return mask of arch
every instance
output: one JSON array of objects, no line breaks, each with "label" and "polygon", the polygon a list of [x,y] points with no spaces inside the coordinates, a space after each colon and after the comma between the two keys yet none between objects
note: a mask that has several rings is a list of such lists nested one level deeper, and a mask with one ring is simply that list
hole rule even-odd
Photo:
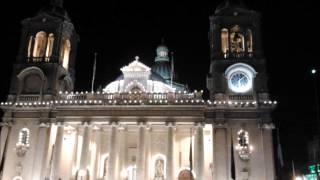
[{"label": "arch", "polygon": [[62,45],[60,52],[60,60],[63,67],[67,70],[68,70],[69,65],[69,61],[71,49],[71,44],[69,39],[64,39]]},{"label": "arch", "polygon": [[12,180],[22,180],[24,179],[20,176],[15,176],[15,178],[14,176]]},{"label": "arch", "polygon": [[253,51],[253,38],[252,31],[253,30],[249,29],[247,31],[247,51],[248,53],[252,53]]},{"label": "arch", "polygon": [[29,67],[21,71],[17,76],[17,78],[21,80],[22,79],[28,74],[31,73],[36,73],[40,75],[42,79],[46,79],[46,77],[41,69],[37,67],[33,66],[31,67]]},{"label": "arch", "polygon": [[41,61],[41,58],[45,56],[46,45],[47,41],[47,36],[46,32],[42,31],[41,31],[37,33],[35,37],[35,41],[34,45],[33,54],[34,60],[32,61]]},{"label": "arch", "polygon": [[29,147],[30,145],[30,130],[27,128],[22,128],[19,132],[18,141],[16,145],[16,146],[20,146]]},{"label": "arch", "polygon": [[225,72],[225,75],[228,79],[230,76],[230,75],[236,71],[240,71],[239,70],[246,72],[250,77],[250,78],[254,78],[255,77],[257,73],[253,67],[247,64],[243,63],[238,63],[234,64],[228,67]]},{"label": "arch", "polygon": [[229,33],[228,29],[224,28],[221,30],[221,49],[224,54],[227,54],[229,50]]},{"label": "arch", "polygon": [[46,50],[46,54],[45,58],[46,57],[45,61],[48,62],[50,61],[50,58],[52,54],[54,41],[54,34],[52,33],[50,33],[48,37]]},{"label": "arch", "polygon": [[134,86],[129,90],[132,92],[140,92],[141,90],[139,86]]},{"label": "arch", "polygon": [[188,168],[184,168],[180,170],[178,176],[178,180],[194,180],[196,177],[194,171],[190,171],[190,169]]},{"label": "arch", "polygon": [[136,80],[133,80],[135,81],[131,81],[130,84],[129,82],[125,88],[125,92],[129,92],[130,91],[134,88],[138,88],[142,90],[141,91],[145,92],[146,90],[144,86],[141,84],[143,83],[141,83]]},{"label": "arch", "polygon": [[154,179],[155,180],[162,180],[166,179],[166,166],[167,162],[166,160],[166,156],[162,154],[158,154],[153,157],[153,165],[152,163],[153,167],[151,173],[151,174]]},{"label": "arch", "polygon": [[[43,88],[46,87],[46,77],[41,69],[37,67],[33,66],[31,67],[29,67],[23,70],[17,75],[18,83],[17,94],[21,94],[21,92],[27,88],[27,89],[29,88],[34,89],[30,92],[37,93],[42,93]],[[27,84],[29,82],[32,84]],[[28,85],[29,87],[26,86]],[[37,91],[35,90],[38,89]]]}]

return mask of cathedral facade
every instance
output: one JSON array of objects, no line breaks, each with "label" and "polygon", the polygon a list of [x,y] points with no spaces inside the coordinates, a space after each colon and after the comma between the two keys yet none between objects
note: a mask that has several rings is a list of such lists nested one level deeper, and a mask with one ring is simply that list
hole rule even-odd
[{"label": "cathedral facade", "polygon": [[275,179],[272,131],[274,127],[270,114],[278,102],[270,100],[268,92],[266,68],[261,43],[260,14],[239,4],[226,1],[218,6],[215,12],[209,19],[210,25],[209,34],[210,56],[211,62],[206,84],[210,95],[209,99],[203,99],[202,91],[192,91],[175,80],[171,63],[169,50],[163,43],[157,47],[154,63],[150,68],[136,56],[120,69],[122,74],[100,91],[79,92],[74,90],[75,58],[79,37],[61,1],[51,1],[50,5],[45,7],[34,17],[22,21],[22,32],[20,48],[13,69],[10,88],[7,101],[1,103],[1,108],[4,113],[1,124],[0,159],[0,179],[5,180],[185,180],[195,179],[200,180],[271,180]]}]

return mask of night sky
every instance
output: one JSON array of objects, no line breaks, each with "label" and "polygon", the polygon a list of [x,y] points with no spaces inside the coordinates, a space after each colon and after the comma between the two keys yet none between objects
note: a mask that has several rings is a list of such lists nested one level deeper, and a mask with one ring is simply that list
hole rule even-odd
[{"label": "night sky", "polygon": [[[120,68],[133,60],[136,55],[140,56],[140,61],[150,66],[154,60],[156,48],[160,43],[163,36],[169,49],[175,53],[175,69],[181,83],[186,84],[192,89],[205,90],[206,76],[209,71],[209,57],[208,34],[209,22],[208,18],[222,0],[205,2],[201,1],[172,1],[166,0],[142,2],[138,1],[111,0],[105,1],[93,0],[89,1],[66,1],[65,6],[80,36],[80,41],[76,63],[76,90],[90,90],[94,52],[98,53],[96,88],[100,85],[104,86],[109,82],[115,79],[121,73]],[[320,75],[314,80],[309,70],[313,67],[318,67],[320,72],[319,50],[320,46],[317,6],[310,0],[286,3],[275,0],[245,0],[245,4],[250,8],[262,12],[263,43],[267,60],[267,69],[269,77],[269,84],[271,97],[279,102],[278,107],[273,114],[274,122],[280,127],[281,143],[284,152],[285,164],[283,171],[289,171],[291,167],[291,160],[295,161],[297,168],[307,162],[306,142],[316,133],[316,121],[315,94],[314,81],[320,86]],[[19,45],[20,31],[20,20],[36,15],[41,6],[45,4],[45,0],[36,0],[20,1],[12,0],[1,6],[1,47],[0,51],[2,55],[0,69],[2,84],[0,91],[0,99],[4,101],[9,88],[12,65],[15,59]]]}]

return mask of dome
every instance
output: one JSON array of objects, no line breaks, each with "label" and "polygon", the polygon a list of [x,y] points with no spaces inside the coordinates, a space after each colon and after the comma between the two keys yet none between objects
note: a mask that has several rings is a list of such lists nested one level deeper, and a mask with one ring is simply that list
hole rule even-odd
[{"label": "dome", "polygon": [[170,80],[171,76],[171,68],[169,62],[163,61],[158,61],[160,62],[156,62],[152,67],[152,71],[157,74],[161,76],[162,78],[166,80]]}]

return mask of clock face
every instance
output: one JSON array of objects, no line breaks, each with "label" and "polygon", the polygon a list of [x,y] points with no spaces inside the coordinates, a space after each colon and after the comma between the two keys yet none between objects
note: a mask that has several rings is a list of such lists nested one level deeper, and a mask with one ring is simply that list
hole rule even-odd
[{"label": "clock face", "polygon": [[246,73],[239,71],[232,73],[229,80],[229,88],[235,92],[237,92],[242,93],[247,91],[251,89],[252,84],[250,79],[248,75]]}]

